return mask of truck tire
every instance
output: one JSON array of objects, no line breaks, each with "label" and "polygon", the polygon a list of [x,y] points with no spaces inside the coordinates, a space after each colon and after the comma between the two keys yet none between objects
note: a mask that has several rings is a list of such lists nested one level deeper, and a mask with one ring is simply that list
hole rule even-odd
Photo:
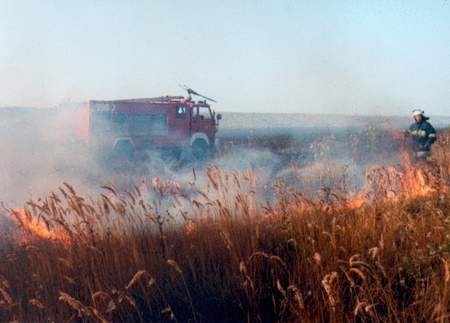
[{"label": "truck tire", "polygon": [[205,140],[200,139],[196,139],[192,144],[192,153],[196,160],[204,160],[208,158],[210,153],[210,148],[208,144]]},{"label": "truck tire", "polygon": [[113,149],[114,156],[120,159],[131,160],[133,159],[135,150],[134,146],[130,140],[121,140],[117,141]]}]

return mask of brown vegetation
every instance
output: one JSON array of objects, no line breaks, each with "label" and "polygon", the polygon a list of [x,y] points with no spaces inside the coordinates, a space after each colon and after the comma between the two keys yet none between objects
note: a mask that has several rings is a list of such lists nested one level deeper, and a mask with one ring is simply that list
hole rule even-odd
[{"label": "brown vegetation", "polygon": [[[336,196],[332,199],[311,199],[280,183],[276,184],[277,200],[260,206],[256,175],[252,173],[227,173],[215,168],[208,169],[209,186],[189,195],[162,190],[157,184],[153,189],[158,196],[150,201],[139,188],[124,195],[109,186],[101,196],[94,198],[82,196],[67,184],[46,198],[27,202],[25,209],[10,211],[22,230],[16,232],[11,224],[0,248],[0,321],[108,322],[112,321],[247,322],[403,322],[448,321],[450,313],[450,202],[447,188],[450,160],[450,132],[442,134],[435,148],[432,161],[425,166],[406,165],[406,170],[388,169],[368,172],[368,182],[363,196]],[[401,185],[418,181],[425,194],[411,194],[418,188]]]}]

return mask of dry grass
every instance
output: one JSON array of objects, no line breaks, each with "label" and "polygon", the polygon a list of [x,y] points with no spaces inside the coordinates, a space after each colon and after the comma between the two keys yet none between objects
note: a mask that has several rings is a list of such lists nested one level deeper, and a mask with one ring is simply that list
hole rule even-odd
[{"label": "dry grass", "polygon": [[440,180],[439,187],[423,196],[405,196],[394,201],[385,198],[354,207],[338,199],[339,203],[329,204],[322,200],[306,199],[302,194],[282,185],[277,185],[277,201],[260,207],[257,202],[258,190],[255,175],[251,173],[226,173],[212,167],[208,172],[208,188],[188,196],[183,193],[155,188],[156,199],[150,200],[138,189],[124,195],[116,192],[114,188],[105,188],[105,193],[95,198],[84,197],[68,184],[46,198],[28,202],[24,210],[15,210],[15,217],[21,220],[22,230],[15,232],[12,225],[0,248],[0,321],[111,322],[135,321],[222,322],[411,322],[448,321],[450,313],[449,285],[450,281],[450,201],[444,185],[448,179],[450,160],[450,137],[448,131],[437,144],[430,172]]}]

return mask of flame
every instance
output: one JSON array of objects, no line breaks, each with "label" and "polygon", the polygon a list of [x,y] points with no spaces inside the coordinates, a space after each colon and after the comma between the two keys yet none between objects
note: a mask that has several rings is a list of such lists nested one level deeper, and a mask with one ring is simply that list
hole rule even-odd
[{"label": "flame", "polygon": [[[26,232],[32,235],[46,240],[50,240],[60,242],[64,244],[69,244],[71,241],[70,237],[65,233],[60,230],[56,229],[48,228],[43,221],[40,221],[32,216],[30,212],[29,212],[24,209],[17,208],[10,210],[11,214],[20,224],[24,230]],[[28,241],[28,237],[24,236],[22,242]]]},{"label": "flame", "polygon": [[[413,162],[407,149],[401,149],[402,162],[398,165],[373,167],[366,170],[365,179],[365,184],[361,191],[357,193],[350,194],[336,201],[331,201],[329,205],[325,204],[326,209],[334,211],[354,210],[360,208],[367,203],[381,203],[396,202],[406,199],[411,199],[429,196],[440,192],[449,191],[448,187],[440,182],[439,176],[433,168],[432,164],[425,161]],[[318,206],[319,204],[306,201],[299,204],[296,207],[302,211],[310,211]]]},{"label": "flame", "polygon": [[57,131],[58,135],[58,138],[64,140],[62,141],[88,142],[89,138],[90,114],[88,105],[69,105],[61,107],[60,111],[58,127]]},{"label": "flame", "polygon": [[407,197],[416,197],[425,196],[436,192],[436,188],[433,182],[437,180],[433,176],[432,172],[417,166],[412,164],[411,159],[409,154],[404,150],[402,153],[404,162],[406,169],[404,174],[404,178]]},{"label": "flame", "polygon": [[137,188],[141,195],[145,195],[152,189],[159,192],[162,196],[171,195],[176,195],[181,193],[181,185],[177,182],[173,180],[169,179],[162,179],[158,177],[152,177],[151,179],[147,178],[142,178],[142,179]]},{"label": "flame", "polygon": [[365,198],[363,194],[357,194],[357,195],[348,199],[345,207],[348,209],[357,209],[361,207],[362,207],[365,202]]},{"label": "flame", "polygon": [[408,152],[403,149],[402,156],[403,164],[396,167],[392,166],[373,168],[366,173],[366,194],[372,196],[372,199],[382,202],[393,201],[397,201],[401,199],[407,199],[428,196],[437,192],[439,188],[439,181],[431,166],[425,162],[413,163]]},{"label": "flame", "polygon": [[89,137],[89,127],[90,117],[89,110],[88,106],[83,106],[74,112],[73,120],[75,124],[75,132],[76,138],[84,141],[87,142]]},{"label": "flame", "polygon": [[157,177],[153,177],[152,182],[152,187],[156,190],[160,191],[161,195],[175,195],[180,193],[180,191],[181,187],[179,183],[173,180],[168,179],[166,180],[161,180],[161,179]]},{"label": "flame", "polygon": [[192,222],[189,222],[184,225],[185,234],[189,236],[193,234],[197,229],[198,225],[196,223]]}]

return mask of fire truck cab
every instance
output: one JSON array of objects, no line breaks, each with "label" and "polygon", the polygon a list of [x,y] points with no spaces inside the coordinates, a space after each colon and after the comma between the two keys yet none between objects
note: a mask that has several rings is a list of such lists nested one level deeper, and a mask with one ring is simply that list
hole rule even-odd
[{"label": "fire truck cab", "polygon": [[190,94],[195,92],[191,90],[187,98],[180,96],[168,96],[152,98],[105,101],[93,100],[89,102],[90,123],[89,134],[89,142],[97,150],[131,156],[137,152],[155,149],[168,149],[181,151],[188,148],[196,159],[204,159],[208,157],[215,147],[216,135],[218,128],[218,121],[221,120],[221,115],[214,112],[206,101],[193,101]]}]

